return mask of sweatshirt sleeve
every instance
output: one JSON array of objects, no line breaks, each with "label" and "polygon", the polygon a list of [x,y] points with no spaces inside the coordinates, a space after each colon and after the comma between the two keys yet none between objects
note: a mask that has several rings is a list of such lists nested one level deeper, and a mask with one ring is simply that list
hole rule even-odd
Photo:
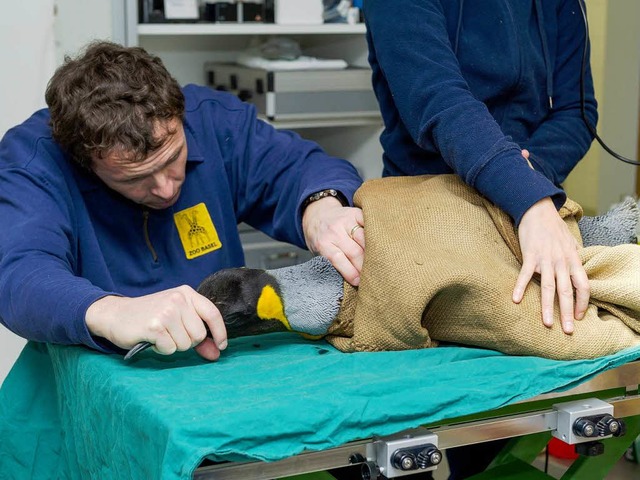
[{"label": "sweatshirt sleeve", "polygon": [[[484,104],[474,97],[463,77],[447,32],[445,15],[439,0],[399,0],[392,5],[384,0],[369,0],[363,3],[369,38],[370,54],[387,82],[402,121],[415,143],[423,148],[431,146],[437,149],[445,161],[463,180],[505,211],[518,223],[526,210],[544,197],[551,197],[558,208],[564,203],[565,194],[540,172],[531,169],[521,154],[521,148],[504,134]],[[393,22],[388,21],[393,14]]]},{"label": "sweatshirt sleeve", "polygon": [[235,193],[239,221],[244,221],[274,238],[306,248],[301,223],[302,216],[301,205],[308,196],[323,189],[335,189],[342,193],[352,205],[354,192],[363,183],[354,166],[347,161],[327,155],[316,143],[302,139],[297,133],[284,130],[278,130],[256,117],[255,106],[236,102],[239,114],[233,117],[236,123],[231,130],[234,137],[234,147],[225,160],[226,168],[232,185],[230,190]]},{"label": "sweatshirt sleeve", "polygon": [[[555,61],[553,77],[554,92],[552,96],[553,108],[543,122],[522,146],[530,151],[530,160],[536,169],[542,172],[557,185],[561,184],[590,147],[593,137],[582,117],[580,94],[580,76],[586,33],[582,16],[576,3],[565,1],[558,13],[557,39],[550,39],[552,44],[557,44],[557,53]],[[589,59],[589,52],[587,49],[584,84],[585,94],[585,114],[591,125],[595,128],[598,116]]]},{"label": "sweatshirt sleeve", "polygon": [[[77,265],[77,238],[74,232],[73,209],[71,198],[62,178],[43,178],[22,167],[0,168],[0,216],[3,226],[0,230],[0,320],[5,326],[18,335],[30,340],[63,344],[83,344],[100,351],[112,352],[114,347],[97,343],[86,327],[85,312],[94,301],[109,294],[75,273]],[[4,154],[20,154],[3,149],[0,156],[5,161]]]}]

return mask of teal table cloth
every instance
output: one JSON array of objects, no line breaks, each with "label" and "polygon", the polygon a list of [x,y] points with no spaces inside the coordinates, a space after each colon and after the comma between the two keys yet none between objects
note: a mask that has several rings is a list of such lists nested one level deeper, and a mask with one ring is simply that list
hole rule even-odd
[{"label": "teal table cloth", "polygon": [[0,478],[93,478],[188,479],[206,456],[216,460],[278,460],[306,451],[322,450],[376,435],[388,435],[407,428],[494,409],[544,393],[569,389],[606,370],[640,358],[640,348],[629,349],[608,357],[577,361],[557,361],[533,357],[510,356],[483,349],[452,346],[396,352],[341,353],[323,341],[309,341],[288,333],[234,339],[217,363],[206,362],[192,351],[164,357],[147,350],[127,363],[120,356],[97,353],[86,348],[28,343],[0,390]]}]

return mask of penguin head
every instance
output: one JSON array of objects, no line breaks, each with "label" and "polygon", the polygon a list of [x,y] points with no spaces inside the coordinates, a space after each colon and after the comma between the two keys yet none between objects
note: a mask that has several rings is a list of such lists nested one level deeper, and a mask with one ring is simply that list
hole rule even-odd
[{"label": "penguin head", "polygon": [[222,315],[227,331],[227,336],[230,338],[274,332],[292,330],[285,315],[280,287],[277,280],[264,270],[243,268],[231,268],[219,271],[205,278],[199,286],[197,291],[214,303]]}]

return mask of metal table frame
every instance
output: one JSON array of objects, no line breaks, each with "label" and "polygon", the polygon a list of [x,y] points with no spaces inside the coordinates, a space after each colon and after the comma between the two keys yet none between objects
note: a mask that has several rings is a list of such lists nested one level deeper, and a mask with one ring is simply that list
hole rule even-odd
[{"label": "metal table frame", "polygon": [[[627,448],[640,433],[640,361],[636,361],[605,372],[571,390],[559,393],[546,394],[496,410],[472,416],[448,420],[424,427],[438,435],[438,449],[444,449],[494,440],[512,438],[510,442],[484,473],[474,477],[478,480],[501,479],[552,479],[530,464],[544,448],[551,436],[550,418],[558,413],[550,405],[582,398],[599,398],[614,406],[614,417],[624,419],[627,426],[626,436],[604,439],[605,454],[594,457],[579,457],[561,479],[595,480],[604,478],[605,474],[621,457]],[[362,463],[367,457],[367,446],[377,439],[370,438],[323,451],[303,453],[277,462],[250,462],[242,463],[226,462],[200,466],[194,473],[194,480],[263,480],[295,476],[299,479],[311,480],[332,479],[326,470]]]}]

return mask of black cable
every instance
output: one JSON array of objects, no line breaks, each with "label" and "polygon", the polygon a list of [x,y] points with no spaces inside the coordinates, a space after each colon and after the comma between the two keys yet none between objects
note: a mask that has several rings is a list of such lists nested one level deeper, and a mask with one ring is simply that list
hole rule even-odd
[{"label": "black cable", "polygon": [[545,448],[545,454],[544,473],[547,474],[548,474],[549,461],[549,445],[547,444]]},{"label": "black cable", "polygon": [[578,0],[585,27],[585,40],[581,64],[580,87],[580,92],[581,112],[583,120],[589,130],[604,150],[615,158],[625,163],[636,166],[640,166],[640,161],[629,159],[613,151],[599,136],[594,126],[591,125],[586,115],[585,98],[585,88],[584,81],[586,69],[586,64],[589,41],[589,30],[586,12],[584,4],[584,0]]}]

